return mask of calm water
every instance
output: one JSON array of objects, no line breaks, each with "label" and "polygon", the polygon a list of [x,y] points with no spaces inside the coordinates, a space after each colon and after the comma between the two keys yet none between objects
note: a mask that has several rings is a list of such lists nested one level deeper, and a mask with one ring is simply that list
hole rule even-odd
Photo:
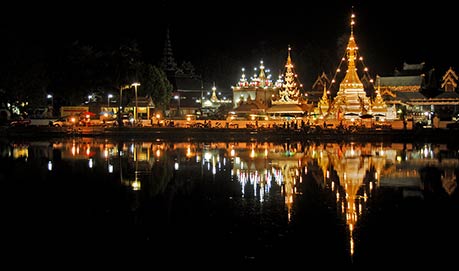
[{"label": "calm water", "polygon": [[458,148],[444,144],[380,143],[333,143],[291,142],[280,144],[265,142],[161,142],[114,141],[110,139],[79,138],[62,140],[4,142],[0,145],[1,157],[0,190],[2,222],[1,244],[9,251],[2,258],[38,259],[39,263],[47,265],[62,260],[84,263],[96,260],[100,263],[145,263],[152,267],[162,264],[196,266],[240,266],[269,267],[273,264],[303,266],[393,265],[401,263],[412,266],[429,264],[453,265],[459,239],[459,190],[456,179],[459,163]]}]

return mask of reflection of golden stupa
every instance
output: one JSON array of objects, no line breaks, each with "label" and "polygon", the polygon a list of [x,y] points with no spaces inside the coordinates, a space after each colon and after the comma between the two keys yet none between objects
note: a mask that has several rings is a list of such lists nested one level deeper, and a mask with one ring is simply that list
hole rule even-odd
[{"label": "reflection of golden stupa", "polygon": [[[352,257],[354,251],[354,244],[353,233],[355,226],[362,211],[362,202],[366,201],[367,195],[365,191],[362,196],[358,194],[366,174],[370,169],[370,159],[366,154],[371,152],[371,145],[363,146],[356,146],[352,144],[345,146],[340,146],[337,144],[332,144],[328,147],[326,152],[320,152],[317,160],[325,175],[328,170],[328,163],[331,163],[337,174],[339,179],[340,188],[331,180],[331,188],[336,194],[338,206],[343,214],[345,214],[346,224],[348,225],[350,237],[350,252]],[[323,158],[324,155],[329,155],[328,159]]]},{"label": "reflection of golden stupa", "polygon": [[455,189],[457,189],[457,184],[456,179],[455,172],[453,168],[449,168],[444,170],[444,174],[441,177],[442,185],[446,192],[450,195],[454,192]]}]

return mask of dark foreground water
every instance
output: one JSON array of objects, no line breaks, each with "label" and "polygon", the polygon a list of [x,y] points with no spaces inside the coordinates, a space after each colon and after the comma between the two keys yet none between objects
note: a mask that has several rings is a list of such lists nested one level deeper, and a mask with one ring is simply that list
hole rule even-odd
[{"label": "dark foreground water", "polygon": [[143,264],[149,269],[180,266],[217,268],[234,267],[300,267],[393,266],[457,265],[459,237],[459,191],[457,187],[458,149],[447,144],[373,143],[357,142],[351,143],[287,142],[282,144],[265,142],[144,142],[78,138],[64,140],[3,142],[1,146],[0,179],[2,261],[12,261],[18,269],[23,265],[69,268],[79,264],[85,268]]}]

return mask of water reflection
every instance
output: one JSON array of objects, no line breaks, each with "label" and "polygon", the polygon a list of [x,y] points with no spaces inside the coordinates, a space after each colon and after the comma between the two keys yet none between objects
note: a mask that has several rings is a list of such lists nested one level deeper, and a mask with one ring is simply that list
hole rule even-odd
[{"label": "water reflection", "polygon": [[[197,232],[208,235],[205,240],[218,248],[237,247],[241,262],[266,258],[279,253],[271,249],[293,244],[295,239],[306,240],[318,247],[329,247],[341,237],[325,241],[324,237],[315,243],[303,227],[316,230],[329,228],[328,214],[317,215],[316,212],[334,212],[337,220],[332,228],[337,229],[342,228],[346,242],[336,249],[347,255],[350,263],[355,254],[367,255],[363,251],[367,244],[364,229],[378,228],[366,220],[361,222],[367,213],[386,207],[386,202],[401,201],[407,199],[421,201],[443,198],[457,198],[457,171],[459,164],[458,151],[441,144],[355,143],[334,143],[288,142],[281,144],[266,142],[162,142],[115,141],[107,139],[82,138],[66,140],[2,144],[1,149],[4,170],[13,181],[21,179],[23,174],[35,174],[47,171],[49,180],[58,173],[69,178],[72,174],[98,185],[101,193],[94,196],[104,199],[91,201],[92,206],[85,206],[97,215],[102,214],[92,209],[108,208],[109,212],[116,212],[121,220],[128,218],[130,227],[139,231],[138,239],[151,240],[154,236],[158,237],[154,230],[171,231],[168,238],[178,234],[170,229],[182,228],[180,237],[198,241],[188,235]],[[32,164],[37,167],[29,166],[30,172],[21,172],[7,167],[19,162]],[[114,182],[126,189],[121,201],[114,187]],[[322,255],[313,248],[306,248],[312,255]],[[194,232],[182,229],[183,224],[193,228]],[[233,249],[228,249],[221,254],[234,253]],[[320,227],[312,227],[310,223],[320,223]],[[316,220],[307,220],[312,213]],[[213,241],[212,234],[221,236]],[[106,180],[102,186],[98,180]],[[79,193],[87,194],[83,188]],[[102,221],[103,226],[110,222]]]}]

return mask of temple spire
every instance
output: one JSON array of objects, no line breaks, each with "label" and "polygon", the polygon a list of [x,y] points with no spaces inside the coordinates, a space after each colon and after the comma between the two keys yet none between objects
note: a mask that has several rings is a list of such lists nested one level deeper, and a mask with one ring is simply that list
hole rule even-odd
[{"label": "temple spire", "polygon": [[216,89],[215,82],[213,82],[212,92],[212,96],[211,96],[210,100],[214,103],[218,102],[219,100],[216,93]]},{"label": "temple spire", "polygon": [[166,33],[166,37],[164,45],[163,57],[160,65],[163,70],[167,73],[175,72],[177,69],[177,65],[174,59],[173,54],[171,43],[170,39],[169,28],[167,28]]},{"label": "temple spire", "polygon": [[284,81],[279,92],[279,100],[272,102],[275,103],[285,103],[298,104],[300,101],[300,87],[303,87],[298,81],[297,75],[294,70],[294,66],[291,59],[291,48],[289,45],[288,49],[288,53],[287,60],[285,66]]},{"label": "temple spire", "polygon": [[265,87],[266,83],[266,79],[265,68],[263,64],[263,60],[260,61],[260,67],[259,65],[260,70],[258,78],[259,78],[259,86],[261,87]]},{"label": "temple spire", "polygon": [[[354,21],[355,15],[351,14],[351,20],[350,35],[345,54],[345,57],[343,57],[342,62],[347,61],[347,70],[345,75],[339,86],[339,90],[333,101],[333,107],[330,113],[338,119],[346,118],[351,120],[355,118],[355,116],[367,113],[371,106],[370,101],[365,92],[364,87],[357,73],[356,61],[358,53],[358,47],[355,41],[354,34]],[[336,73],[340,72],[340,68],[338,68]],[[333,78],[332,83],[335,82]]]},{"label": "temple spire", "polygon": [[353,13],[351,16],[351,31],[349,40],[346,51],[348,62],[348,69],[345,77],[343,81],[344,84],[362,84],[356,71],[356,67],[355,60],[356,62],[357,52],[358,48],[354,38],[353,31],[353,27],[355,23],[354,20],[355,16]]}]

